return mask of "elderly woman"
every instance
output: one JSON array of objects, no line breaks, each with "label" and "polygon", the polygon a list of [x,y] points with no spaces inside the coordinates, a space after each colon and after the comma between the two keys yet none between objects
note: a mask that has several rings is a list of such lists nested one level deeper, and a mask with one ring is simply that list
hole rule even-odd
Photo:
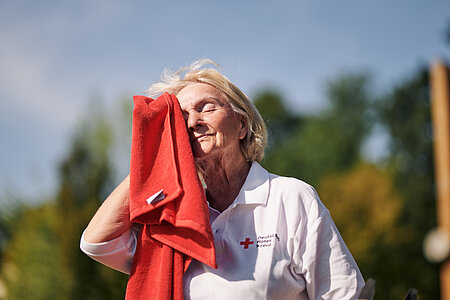
[{"label": "elderly woman", "polygon": [[[214,269],[194,260],[183,275],[185,299],[293,299],[355,299],[364,282],[359,270],[326,209],[313,188],[300,180],[278,176],[267,172],[259,163],[263,157],[267,136],[265,126],[259,113],[243,92],[216,70],[203,68],[204,64],[212,61],[197,61],[189,68],[173,73],[165,72],[162,82],[152,85],[148,93],[153,97],[163,92],[168,92],[176,95],[185,119],[196,164],[206,186],[205,190],[213,233],[218,268]],[[130,222],[129,209],[129,177],[127,177],[103,203],[87,227],[81,239],[81,248],[86,254],[108,266],[126,273],[130,271],[139,229]]]}]

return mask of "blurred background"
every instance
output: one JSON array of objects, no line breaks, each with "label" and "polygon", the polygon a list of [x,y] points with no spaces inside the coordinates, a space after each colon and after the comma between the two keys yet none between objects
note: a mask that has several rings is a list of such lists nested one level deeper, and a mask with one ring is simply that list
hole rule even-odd
[{"label": "blurred background", "polygon": [[438,264],[427,262],[421,250],[425,234],[436,225],[436,215],[432,128],[430,116],[429,67],[436,57],[444,60],[450,57],[450,4],[448,0],[424,1],[398,0],[321,2],[313,1],[132,1],[16,1],[0,1],[0,299],[123,299],[127,276],[103,267],[82,254],[78,245],[82,231],[102,201],[128,173],[131,129],[132,95],[141,94],[152,83],[158,80],[164,68],[176,69],[200,58],[211,58],[219,64],[222,71],[254,101],[267,123],[270,133],[270,142],[263,165],[273,173],[297,177],[315,186],[354,256],[365,278],[377,280],[375,299],[401,299],[412,286],[419,291],[420,299],[439,299]]}]

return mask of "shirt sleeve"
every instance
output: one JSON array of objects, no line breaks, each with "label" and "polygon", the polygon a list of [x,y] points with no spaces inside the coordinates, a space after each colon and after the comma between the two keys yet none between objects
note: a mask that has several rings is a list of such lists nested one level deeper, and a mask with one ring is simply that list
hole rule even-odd
[{"label": "shirt sleeve", "polygon": [[338,231],[328,211],[325,207],[320,207],[317,212],[317,218],[308,219],[308,225],[306,241],[306,250],[303,255],[303,270],[308,292],[310,299],[357,299],[358,294],[364,284],[363,278],[356,263]]},{"label": "shirt sleeve", "polygon": [[120,236],[110,241],[101,243],[90,243],[85,240],[83,232],[80,242],[80,249],[87,255],[93,259],[111,268],[127,274],[130,273],[133,259],[136,248],[137,237],[140,229],[136,227],[132,227],[131,229],[125,232]]},{"label": "shirt sleeve", "polygon": [[294,272],[297,276],[301,276],[305,283],[309,299],[314,300],[324,299],[325,300],[335,299],[346,300],[357,299],[360,291],[364,285],[364,280],[356,263],[340,234],[330,215],[329,211],[323,204],[314,188],[309,186],[301,191],[301,201],[300,218],[295,232],[294,253],[293,260],[295,264]]}]

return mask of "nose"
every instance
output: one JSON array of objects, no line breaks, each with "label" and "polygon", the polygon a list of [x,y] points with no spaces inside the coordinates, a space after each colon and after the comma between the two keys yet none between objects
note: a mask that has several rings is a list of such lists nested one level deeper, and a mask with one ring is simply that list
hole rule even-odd
[{"label": "nose", "polygon": [[196,129],[200,126],[201,126],[201,114],[198,112],[193,110],[188,114],[187,119],[186,121],[188,130],[192,131]]}]

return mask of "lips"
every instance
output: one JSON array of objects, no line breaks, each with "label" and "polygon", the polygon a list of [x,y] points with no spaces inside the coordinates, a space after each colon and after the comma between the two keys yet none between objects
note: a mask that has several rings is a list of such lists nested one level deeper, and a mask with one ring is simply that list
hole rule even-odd
[{"label": "lips", "polygon": [[196,135],[195,140],[200,141],[208,137],[209,136],[211,135],[207,134],[204,134],[202,135],[197,136]]},{"label": "lips", "polygon": [[196,135],[192,137],[191,141],[196,141],[198,142],[203,140],[210,136],[212,136],[212,134],[199,134],[201,135]]}]

